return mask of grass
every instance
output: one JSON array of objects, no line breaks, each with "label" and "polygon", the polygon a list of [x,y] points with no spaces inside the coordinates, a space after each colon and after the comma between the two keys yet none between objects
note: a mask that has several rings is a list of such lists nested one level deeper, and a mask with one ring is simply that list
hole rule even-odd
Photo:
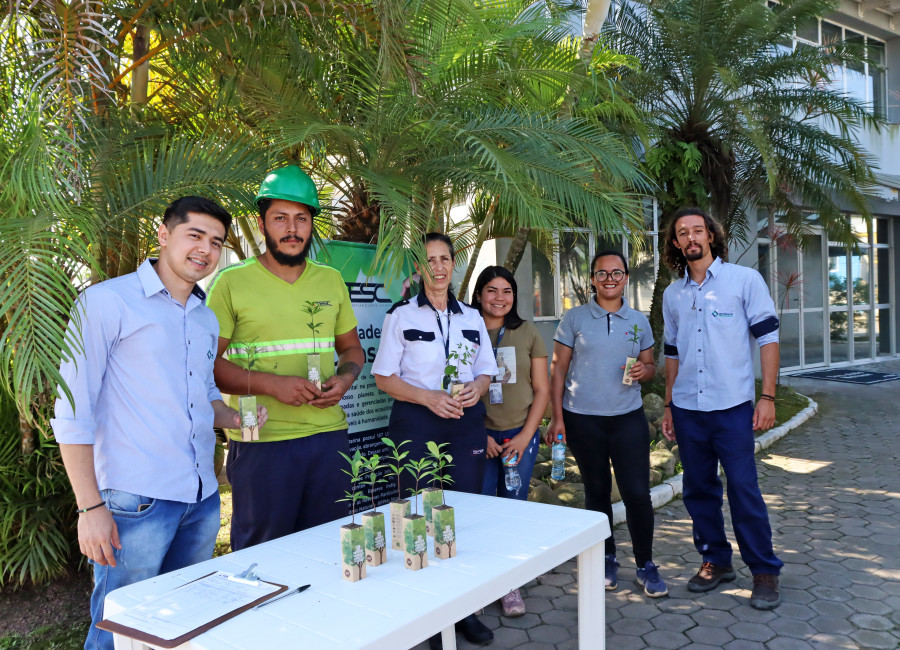
[{"label": "grass", "polygon": [[77,650],[83,647],[90,623],[89,620],[81,624],[58,624],[41,627],[24,636],[16,634],[0,638],[0,649],[5,650]]},{"label": "grass", "polygon": [[221,512],[220,516],[221,526],[216,539],[213,557],[218,557],[227,554],[231,552],[230,541],[230,526],[232,515],[232,501],[231,486],[226,484],[219,487],[221,503]]}]

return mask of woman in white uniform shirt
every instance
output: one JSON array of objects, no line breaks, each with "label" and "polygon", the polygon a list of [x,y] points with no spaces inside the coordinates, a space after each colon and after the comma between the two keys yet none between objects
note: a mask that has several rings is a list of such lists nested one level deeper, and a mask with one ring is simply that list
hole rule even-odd
[{"label": "woman in white uniform shirt", "polygon": [[[428,268],[416,267],[423,279],[423,291],[411,299],[396,303],[388,312],[382,328],[381,344],[372,368],[378,388],[394,398],[388,433],[396,443],[409,440],[410,460],[417,460],[427,455],[426,442],[449,443],[446,450],[454,459],[450,470],[454,490],[480,494],[483,482],[486,440],[485,407],[480,398],[488,389],[492,376],[498,372],[486,328],[479,312],[458,301],[449,289],[454,263],[454,253],[451,240],[441,233],[428,233],[424,237]],[[472,615],[456,624],[470,642],[484,644],[493,638],[492,632]],[[450,397],[444,371],[448,364],[457,365],[460,381],[465,383],[457,397]],[[457,363],[447,355],[454,352],[461,356],[466,350],[470,353],[467,363]],[[401,484],[404,491],[412,487],[411,476],[403,475]],[[440,647],[440,635],[430,641],[432,649]]]}]

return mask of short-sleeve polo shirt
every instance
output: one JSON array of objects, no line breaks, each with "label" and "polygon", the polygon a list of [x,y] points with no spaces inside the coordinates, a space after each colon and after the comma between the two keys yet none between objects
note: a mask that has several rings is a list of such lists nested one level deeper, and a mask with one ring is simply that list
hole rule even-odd
[{"label": "short-sleeve polo shirt", "polygon": [[[566,377],[563,404],[566,410],[579,414],[609,416],[633,412],[642,406],[641,390],[638,381],[628,385],[621,383],[627,357],[637,357],[641,351],[653,347],[654,341],[648,319],[644,314],[631,308],[623,297],[622,307],[616,313],[605,310],[592,298],[588,304],[571,309],[564,316],[557,329],[554,340],[572,349],[572,357]],[[631,340],[634,325],[638,328],[638,342],[634,344]]]}]

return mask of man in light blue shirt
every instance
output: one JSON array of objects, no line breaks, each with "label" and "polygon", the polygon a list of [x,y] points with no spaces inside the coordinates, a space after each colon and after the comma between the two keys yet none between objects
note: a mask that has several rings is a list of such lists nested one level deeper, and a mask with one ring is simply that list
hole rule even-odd
[{"label": "man in light blue shirt", "polygon": [[91,599],[92,622],[84,648],[113,648],[112,635],[98,629],[106,594],[116,588],[211,558],[220,522],[218,484],[213,470],[214,426],[239,427],[239,413],[225,405],[212,377],[218,337],[218,321],[204,303],[205,294],[195,283],[215,270],[232,217],[212,200],[185,196],[168,206],[158,233],[159,259],[147,259],[136,272],[94,285],[83,292],[74,306],[68,334],[71,356],[63,360],[60,371],[68,392],[60,386],[52,425],[76,499],[79,516],[78,535],[80,549],[94,566],[94,588]]},{"label": "man in light blue shirt", "polygon": [[[718,475],[718,462],[724,468],[734,531],[742,557],[754,578],[750,604],[757,609],[772,609],[780,604],[778,578],[783,563],[774,553],[767,510],[759,488],[754,455],[754,430],[768,430],[775,421],[774,397],[779,359],[778,326],[774,303],[762,278],[756,270],[726,263],[727,246],[722,227],[699,208],[686,208],[675,214],[666,236],[665,260],[682,278],[672,283],[664,292],[666,405],[662,426],[665,437],[678,442],[684,473],[684,503],[692,519],[695,546],[704,559],[700,570],[688,583],[689,590],[702,593],[736,577],[731,563],[732,549],[724,530],[722,483]],[[751,345],[754,339],[761,349],[762,394],[754,409],[755,388]]]}]

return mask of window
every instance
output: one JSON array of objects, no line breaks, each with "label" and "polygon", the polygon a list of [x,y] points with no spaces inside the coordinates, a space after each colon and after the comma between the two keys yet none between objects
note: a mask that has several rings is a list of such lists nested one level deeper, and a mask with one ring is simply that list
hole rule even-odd
[{"label": "window", "polygon": [[[856,62],[833,68],[831,76],[833,88],[846,93],[852,97],[869,105],[876,115],[885,117],[887,108],[887,77],[884,68],[886,61],[885,42],[834,23],[818,19],[809,19],[797,25],[792,36],[778,43],[778,49],[788,51],[807,45],[828,45],[846,41],[856,48],[860,56],[866,57],[868,61]],[[770,0],[767,5],[774,11],[780,10],[779,3]]]},{"label": "window", "polygon": [[568,309],[588,303],[591,298],[590,272],[589,263],[597,251],[616,250],[625,254],[629,261],[629,280],[625,295],[630,306],[649,315],[659,259],[657,248],[658,213],[656,200],[648,198],[644,201],[645,229],[640,238],[640,245],[636,245],[623,235],[598,235],[586,230],[565,231],[554,235],[556,250],[551,254],[552,260],[539,250],[532,248],[533,302],[535,320],[559,320]]}]

